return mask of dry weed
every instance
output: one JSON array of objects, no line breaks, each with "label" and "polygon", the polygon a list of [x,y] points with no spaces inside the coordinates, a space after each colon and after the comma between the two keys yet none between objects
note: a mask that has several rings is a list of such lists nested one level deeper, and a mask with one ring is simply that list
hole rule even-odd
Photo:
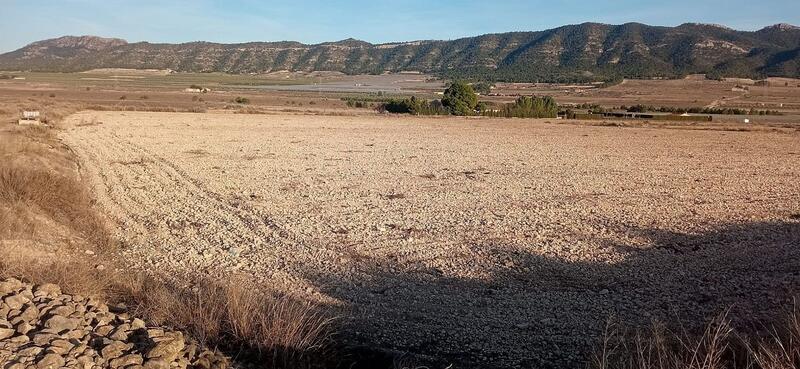
[{"label": "dry weed", "polygon": [[630,335],[621,328],[621,324],[610,321],[607,325],[598,351],[592,356],[589,367],[594,369],[800,369],[800,309],[796,305],[787,319],[764,336],[753,330],[738,332],[734,330],[726,313],[717,316],[708,323],[703,332],[697,335],[692,335],[684,331],[678,333],[668,330],[664,324],[654,323],[648,331],[638,331]]}]

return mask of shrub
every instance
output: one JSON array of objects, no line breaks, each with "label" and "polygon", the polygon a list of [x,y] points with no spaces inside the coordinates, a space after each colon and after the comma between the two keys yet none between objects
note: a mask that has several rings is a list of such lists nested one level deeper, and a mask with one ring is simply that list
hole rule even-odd
[{"label": "shrub", "polygon": [[234,99],[234,102],[238,104],[249,104],[250,102],[249,98],[239,96]]}]

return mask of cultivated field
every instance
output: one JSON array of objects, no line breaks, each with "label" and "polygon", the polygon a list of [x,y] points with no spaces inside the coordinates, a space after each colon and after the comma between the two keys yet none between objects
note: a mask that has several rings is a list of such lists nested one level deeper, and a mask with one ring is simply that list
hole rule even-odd
[{"label": "cultivated field", "polygon": [[376,347],[422,354],[478,367],[543,366],[583,367],[586,353],[594,349],[607,317],[614,315],[631,324],[680,319],[691,328],[729,305],[738,325],[778,316],[800,284],[800,134],[793,132],[738,132],[580,126],[521,120],[363,116],[260,115],[121,112],[84,112],[69,117],[59,137],[79,156],[81,176],[90,184],[105,214],[114,222],[126,261],[136,268],[174,280],[190,280],[197,275],[250,277],[263,288],[347,310],[343,339]]}]

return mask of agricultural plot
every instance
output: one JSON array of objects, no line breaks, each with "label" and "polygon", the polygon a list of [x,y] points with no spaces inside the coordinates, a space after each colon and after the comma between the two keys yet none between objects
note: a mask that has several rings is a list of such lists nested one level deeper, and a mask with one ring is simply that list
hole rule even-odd
[{"label": "agricultural plot", "polygon": [[263,287],[347,311],[343,339],[376,347],[455,359],[474,366],[582,366],[583,356],[593,348],[611,314],[634,325],[656,319],[683,319],[689,327],[731,305],[738,324],[749,324],[777,311],[800,283],[800,154],[798,133],[701,131],[557,125],[542,121],[361,116],[248,115],[122,112],[84,112],[69,117],[61,137],[81,158],[83,177],[88,180],[124,245],[124,257],[135,268],[170,279],[243,274]]}]

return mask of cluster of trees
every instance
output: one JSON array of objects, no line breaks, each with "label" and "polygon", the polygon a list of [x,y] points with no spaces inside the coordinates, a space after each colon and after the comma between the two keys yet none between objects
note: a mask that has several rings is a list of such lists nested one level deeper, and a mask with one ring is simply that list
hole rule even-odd
[{"label": "cluster of trees", "polygon": [[462,82],[453,82],[445,91],[442,99],[430,101],[412,96],[411,98],[399,99],[391,99],[384,103],[378,106],[378,110],[382,112],[414,114],[417,115],[455,115],[464,116],[475,115],[478,111],[479,107],[477,94],[469,84]]},{"label": "cluster of trees", "polygon": [[[479,115],[497,117],[543,118],[555,118],[558,114],[558,105],[552,97],[532,97],[524,96],[517,99],[514,103],[506,104],[498,108],[492,108],[485,103],[479,101],[473,85],[462,82],[453,82],[445,91],[441,100],[432,100],[420,99],[415,97],[400,99],[392,99],[378,106],[378,111],[402,114],[429,115],[453,115],[464,116]],[[482,88],[492,88],[489,86],[478,86]]]},{"label": "cluster of trees", "polygon": [[551,96],[539,97],[535,97],[521,96],[514,103],[506,104],[500,109],[496,110],[488,110],[482,113],[486,116],[516,118],[557,118],[559,111],[559,107],[555,100]]},{"label": "cluster of trees", "polygon": [[749,109],[731,108],[725,108],[693,107],[689,108],[671,107],[663,107],[648,106],[640,104],[628,107],[622,106],[619,108],[628,112],[642,113],[651,112],[656,112],[680,114],[688,113],[693,114],[707,114],[730,115],[782,115],[782,112],[771,110],[760,110],[753,108]]},{"label": "cluster of trees", "polygon": [[410,98],[404,99],[393,99],[385,103],[378,106],[378,111],[383,112],[387,112],[401,114],[426,115],[447,115],[451,114],[451,111],[445,107],[441,102],[437,100],[429,101],[425,99],[419,99],[414,96]]}]

